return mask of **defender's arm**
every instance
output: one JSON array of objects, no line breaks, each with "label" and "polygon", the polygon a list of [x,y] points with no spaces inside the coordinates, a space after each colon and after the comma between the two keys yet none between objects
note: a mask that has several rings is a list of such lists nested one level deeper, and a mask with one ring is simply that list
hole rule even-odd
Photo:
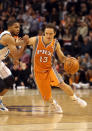
[{"label": "defender's arm", "polygon": [[26,44],[23,40],[22,43],[23,43],[20,49],[17,49],[16,47],[16,43],[13,37],[7,34],[8,35],[6,35],[2,37],[2,41],[3,41],[5,46],[6,44],[10,51],[10,53],[13,59],[19,59],[23,53],[26,46]]}]

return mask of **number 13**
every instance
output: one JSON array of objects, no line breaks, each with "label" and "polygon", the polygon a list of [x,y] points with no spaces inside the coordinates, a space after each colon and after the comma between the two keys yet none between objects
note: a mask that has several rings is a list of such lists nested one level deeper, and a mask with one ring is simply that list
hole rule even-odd
[{"label": "number 13", "polygon": [[48,59],[48,57],[44,57],[40,56],[40,62],[43,63],[41,62],[46,63],[47,63]]}]

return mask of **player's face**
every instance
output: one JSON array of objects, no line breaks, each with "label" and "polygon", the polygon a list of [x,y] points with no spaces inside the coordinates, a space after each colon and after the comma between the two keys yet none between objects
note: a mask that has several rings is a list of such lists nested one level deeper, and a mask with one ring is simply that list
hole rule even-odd
[{"label": "player's face", "polygon": [[55,34],[56,34],[53,28],[46,28],[44,34],[45,32],[45,37],[48,41],[52,41],[50,40],[54,39]]},{"label": "player's face", "polygon": [[18,35],[20,31],[20,24],[18,23],[14,23],[11,28],[12,29],[12,33],[15,35]]}]

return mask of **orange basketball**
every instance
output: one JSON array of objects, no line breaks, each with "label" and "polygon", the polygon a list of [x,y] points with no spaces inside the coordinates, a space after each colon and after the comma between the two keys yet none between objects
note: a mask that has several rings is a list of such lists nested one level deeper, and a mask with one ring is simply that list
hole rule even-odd
[{"label": "orange basketball", "polygon": [[79,69],[79,63],[77,59],[73,57],[67,57],[65,62],[64,65],[64,70],[69,74],[75,74]]}]

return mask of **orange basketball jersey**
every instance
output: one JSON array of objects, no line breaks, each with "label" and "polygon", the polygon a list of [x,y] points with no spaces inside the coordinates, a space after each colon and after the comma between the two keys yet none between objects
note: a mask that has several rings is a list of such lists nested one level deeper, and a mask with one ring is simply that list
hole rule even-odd
[{"label": "orange basketball jersey", "polygon": [[35,48],[34,57],[34,71],[41,72],[43,72],[51,69],[52,65],[52,57],[54,52],[56,40],[54,38],[52,42],[46,45],[45,43],[44,45],[43,38],[42,36],[38,36],[38,41]]},{"label": "orange basketball jersey", "polygon": [[15,41],[18,42],[19,37],[18,36],[14,36]]}]

